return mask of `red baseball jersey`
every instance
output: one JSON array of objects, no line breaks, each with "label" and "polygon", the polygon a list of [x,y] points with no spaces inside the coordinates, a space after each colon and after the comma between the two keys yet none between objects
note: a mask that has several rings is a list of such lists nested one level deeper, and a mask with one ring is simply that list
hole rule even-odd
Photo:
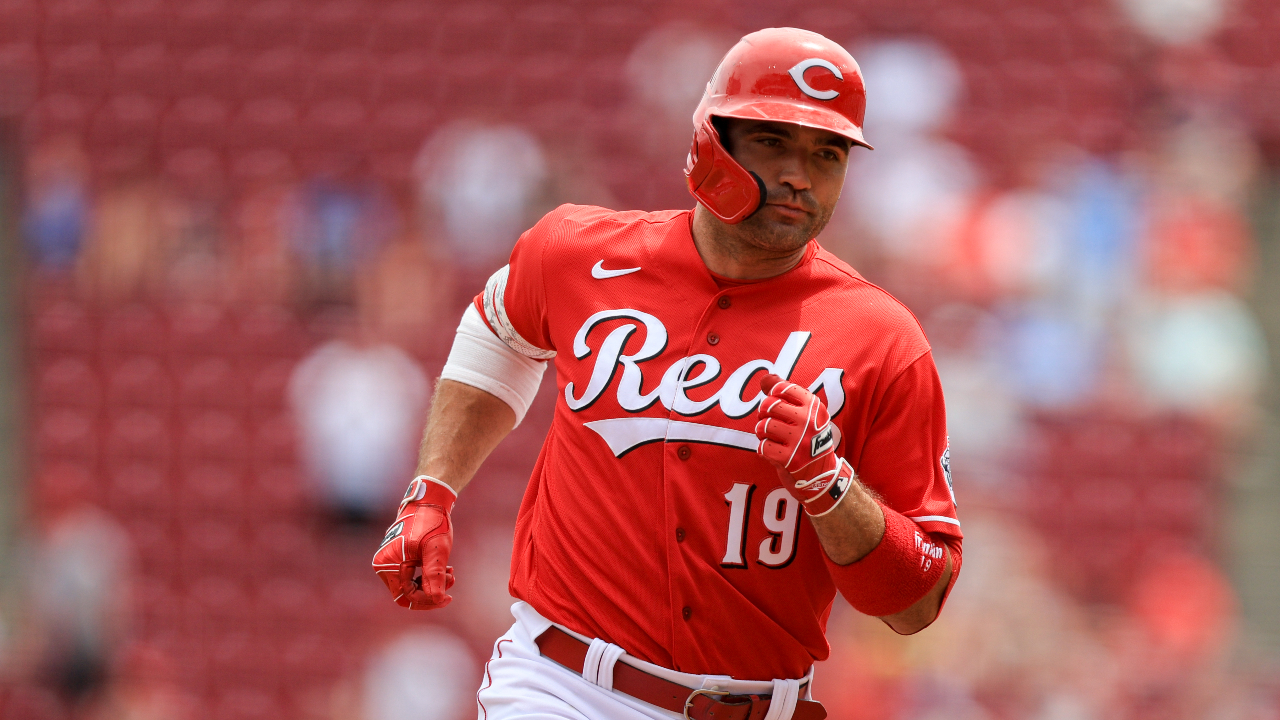
[{"label": "red baseball jersey", "polygon": [[848,581],[826,555],[797,501],[782,487],[773,467],[757,455],[756,418],[762,373],[772,371],[823,396],[840,433],[837,450],[884,502],[958,549],[961,533],[950,488],[943,396],[927,342],[915,317],[887,293],[865,281],[853,269],[811,241],[799,265],[782,275],[753,283],[716,278],[702,262],[691,236],[692,211],[615,212],[595,207],[563,205],[519,238],[508,265],[494,275],[475,302],[491,329],[511,347],[530,357],[554,360],[559,394],[553,420],[518,514],[510,591],[549,618],[583,634],[615,643],[638,658],[684,672],[762,679],[799,677],[830,652],[823,632],[837,589]]}]

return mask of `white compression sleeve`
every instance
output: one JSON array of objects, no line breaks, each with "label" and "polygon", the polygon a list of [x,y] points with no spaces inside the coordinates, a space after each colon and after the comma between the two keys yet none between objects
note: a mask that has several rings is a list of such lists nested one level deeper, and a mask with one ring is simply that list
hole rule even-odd
[{"label": "white compression sleeve", "polygon": [[454,342],[440,378],[456,381],[485,391],[506,402],[516,414],[516,426],[520,424],[539,388],[547,363],[529,358],[510,348],[489,329],[474,306],[469,304],[457,329]]}]

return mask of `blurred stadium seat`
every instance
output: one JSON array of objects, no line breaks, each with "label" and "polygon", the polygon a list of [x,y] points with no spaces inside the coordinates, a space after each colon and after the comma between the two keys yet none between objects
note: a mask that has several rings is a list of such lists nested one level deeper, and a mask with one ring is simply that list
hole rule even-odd
[{"label": "blurred stadium seat", "polygon": [[175,396],[170,375],[163,363],[163,358],[143,355],[123,358],[108,369],[107,394],[109,406],[116,409],[133,407],[144,408],[163,413],[171,408]]},{"label": "blurred stadium seat", "polygon": [[160,146],[167,148],[183,148],[198,146],[224,147],[226,143],[229,111],[226,103],[210,95],[197,95],[177,98],[161,120],[159,136]]},{"label": "blurred stadium seat", "polygon": [[103,393],[101,380],[96,371],[82,358],[73,356],[60,359],[49,364],[42,372],[37,381],[36,396],[36,406],[45,412],[57,407],[67,407],[78,408],[89,414],[94,414],[101,405]]}]

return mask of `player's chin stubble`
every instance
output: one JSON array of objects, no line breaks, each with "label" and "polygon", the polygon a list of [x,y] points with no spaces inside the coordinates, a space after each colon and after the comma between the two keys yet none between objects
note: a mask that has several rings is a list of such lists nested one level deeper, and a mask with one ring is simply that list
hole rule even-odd
[{"label": "player's chin stubble", "polygon": [[803,222],[789,223],[781,221],[771,216],[766,207],[750,216],[739,225],[744,239],[747,243],[763,250],[780,253],[791,253],[803,247],[820,233],[830,221],[835,207],[825,208],[815,203],[814,208]]}]

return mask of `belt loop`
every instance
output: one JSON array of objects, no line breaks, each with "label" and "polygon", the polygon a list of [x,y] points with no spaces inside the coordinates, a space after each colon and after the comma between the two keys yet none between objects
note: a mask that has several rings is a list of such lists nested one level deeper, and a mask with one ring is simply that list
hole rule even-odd
[{"label": "belt loop", "polygon": [[773,684],[773,689],[768,710],[762,720],[790,720],[796,708],[800,692],[800,679],[774,679]]},{"label": "belt loop", "polygon": [[625,652],[622,647],[606,642],[599,638],[594,638],[587,651],[583,664],[582,675],[584,679],[607,690],[613,690],[613,669],[616,662]]},{"label": "belt loop", "polygon": [[608,644],[603,639],[595,638],[591,642],[586,654],[582,671],[582,675],[584,679],[593,684],[599,684],[598,680],[601,658]]},{"label": "belt loop", "polygon": [[613,672],[615,665],[618,660],[625,652],[622,647],[612,644],[607,644],[601,656],[597,676],[597,684],[602,688],[606,690],[613,690]]}]

